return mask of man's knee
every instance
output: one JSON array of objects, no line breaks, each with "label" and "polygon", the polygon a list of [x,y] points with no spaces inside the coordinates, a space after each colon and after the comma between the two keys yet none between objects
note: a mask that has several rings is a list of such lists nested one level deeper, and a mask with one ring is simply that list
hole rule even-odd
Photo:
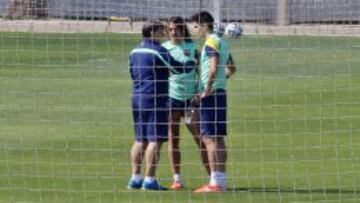
[{"label": "man's knee", "polygon": [[162,147],[162,142],[149,142],[147,149],[147,150],[151,151],[156,152],[160,151],[161,145]]},{"label": "man's knee", "polygon": [[145,150],[147,148],[148,144],[148,142],[142,142],[136,141],[133,146],[133,148],[137,149],[138,150]]}]

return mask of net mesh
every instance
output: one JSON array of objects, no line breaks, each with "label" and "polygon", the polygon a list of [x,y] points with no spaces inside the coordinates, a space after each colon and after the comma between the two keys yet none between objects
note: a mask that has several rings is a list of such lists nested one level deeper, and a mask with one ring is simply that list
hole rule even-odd
[{"label": "net mesh", "polygon": [[[192,190],[208,182],[208,177],[200,159],[200,153],[192,137],[182,122],[180,131],[181,173],[186,186],[183,190],[154,193],[125,189],[131,175],[130,151],[134,138],[131,104],[132,85],[128,68],[129,52],[141,42],[140,30],[146,17],[165,19],[176,14],[188,18],[199,10],[216,11],[211,0],[162,1],[152,0],[60,1],[0,0],[0,66],[0,202],[348,202],[359,202],[360,162],[360,40],[359,36],[360,2],[355,0],[333,1],[300,1],[288,0],[286,5],[288,26],[277,26],[278,0],[237,1],[221,0],[220,17],[225,26],[231,22],[239,22],[244,31],[240,38],[224,37],[230,43],[230,50],[238,70],[228,82],[227,90],[228,98],[228,135],[226,139],[228,154],[227,168],[228,190],[221,194],[195,195]],[[161,157],[156,176],[165,185],[170,185],[172,179],[166,143],[161,150]],[[200,50],[204,41],[194,38]]]}]

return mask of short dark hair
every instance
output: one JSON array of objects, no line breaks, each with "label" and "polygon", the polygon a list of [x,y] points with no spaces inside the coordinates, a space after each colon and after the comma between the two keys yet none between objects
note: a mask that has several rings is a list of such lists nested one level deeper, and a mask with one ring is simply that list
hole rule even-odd
[{"label": "short dark hair", "polygon": [[142,31],[142,36],[145,38],[150,38],[154,32],[159,31],[157,30],[162,29],[164,28],[164,24],[158,20],[154,19],[149,19],[143,24]]},{"label": "short dark hair", "polygon": [[205,11],[199,11],[199,12],[195,14],[190,18],[191,22],[196,22],[200,24],[206,24],[209,29],[212,30],[213,30],[214,26],[214,19],[212,15],[209,12]]}]

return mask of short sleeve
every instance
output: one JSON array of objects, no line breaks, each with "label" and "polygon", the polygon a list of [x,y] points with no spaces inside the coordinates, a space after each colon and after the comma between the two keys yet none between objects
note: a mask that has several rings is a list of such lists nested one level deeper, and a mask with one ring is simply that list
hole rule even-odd
[{"label": "short sleeve", "polygon": [[213,38],[212,39],[211,37],[207,39],[205,43],[205,51],[206,55],[208,55],[210,57],[218,57],[219,55],[219,48],[220,46],[218,41]]},{"label": "short sleeve", "polygon": [[206,40],[205,45],[205,46],[209,47],[216,51],[217,52],[219,52],[219,46],[220,48],[219,42],[215,39],[211,37],[210,37]]}]

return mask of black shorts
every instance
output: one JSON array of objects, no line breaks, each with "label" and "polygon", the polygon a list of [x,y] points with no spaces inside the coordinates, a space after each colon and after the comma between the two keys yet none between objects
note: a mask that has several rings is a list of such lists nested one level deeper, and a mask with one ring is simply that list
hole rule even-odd
[{"label": "black shorts", "polygon": [[214,91],[211,95],[201,99],[200,102],[200,127],[201,135],[206,136],[212,137],[217,136],[227,136],[227,98],[226,91],[222,89],[219,89]]},{"label": "black shorts", "polygon": [[191,99],[185,100],[186,101],[175,99],[170,97],[168,105],[169,105],[169,108],[170,112],[185,112],[188,107],[190,107]]}]

